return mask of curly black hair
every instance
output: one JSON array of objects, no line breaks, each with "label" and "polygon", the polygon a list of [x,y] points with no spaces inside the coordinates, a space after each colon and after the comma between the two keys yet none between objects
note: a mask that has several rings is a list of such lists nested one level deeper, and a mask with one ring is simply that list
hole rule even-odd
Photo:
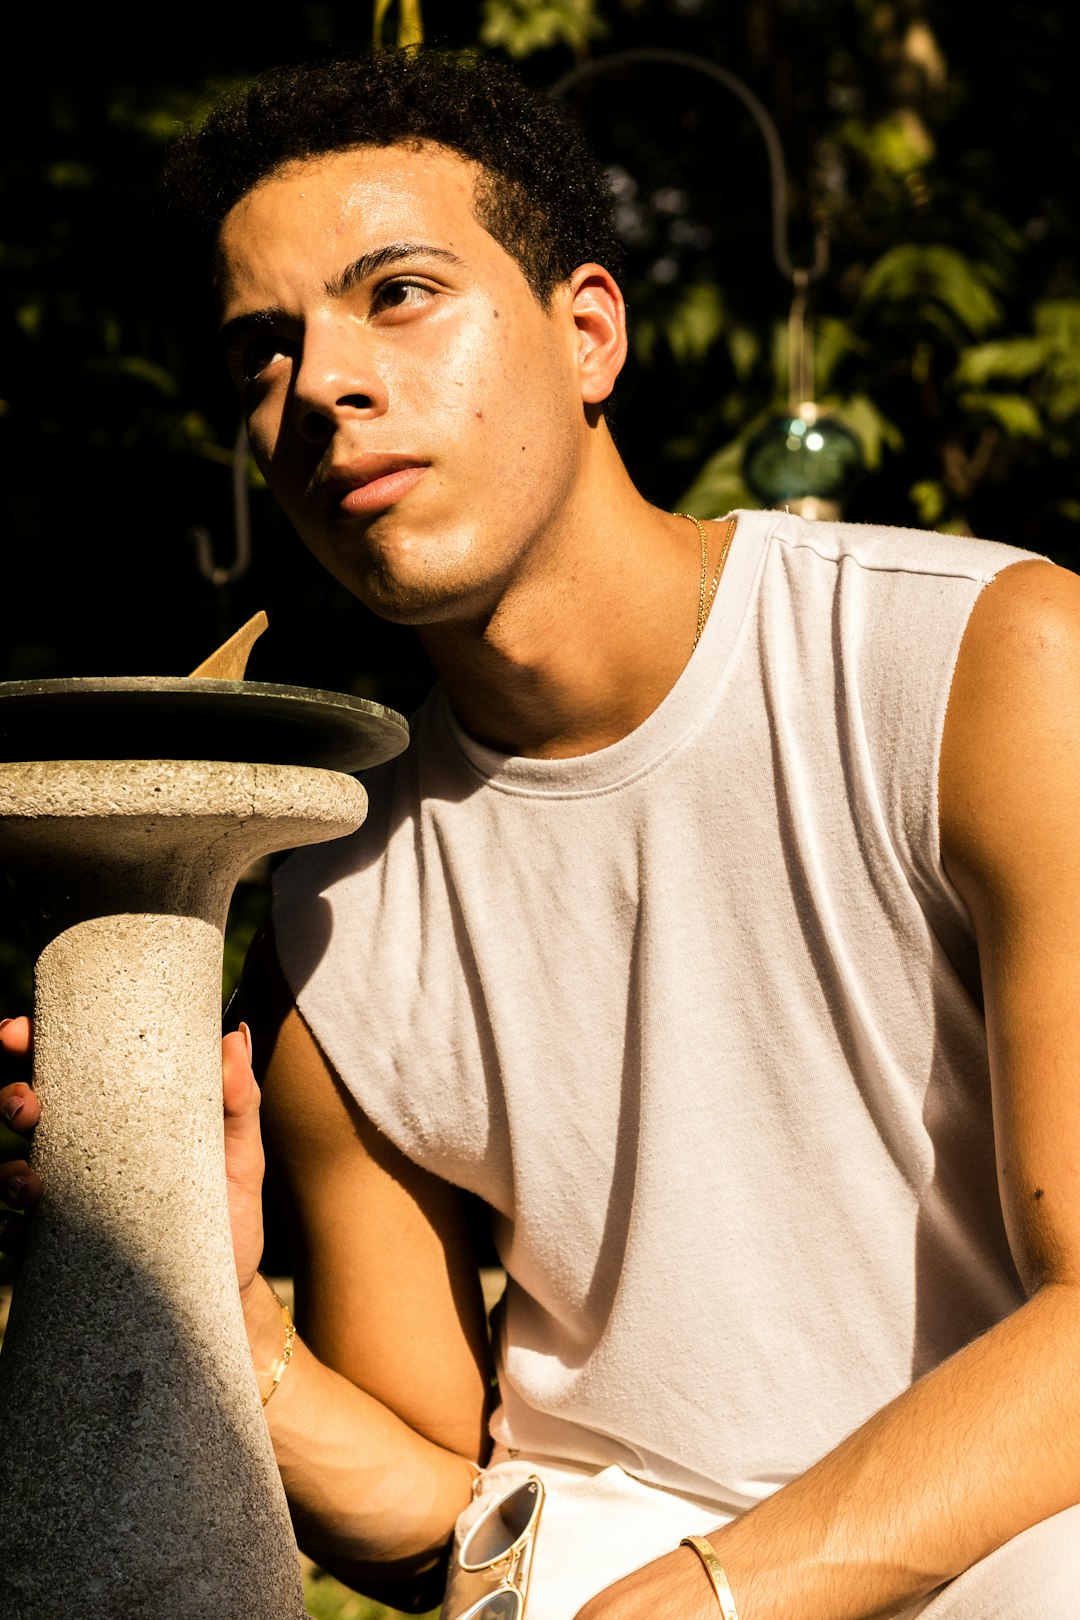
[{"label": "curly black hair", "polygon": [[212,243],[226,214],[250,189],[291,162],[358,147],[433,142],[480,166],[474,206],[477,220],[517,262],[542,305],[579,264],[598,261],[617,274],[619,256],[610,183],[566,108],[548,94],[530,89],[511,69],[493,60],[442,50],[384,50],[355,59],[286,66],[268,71],[217,104],[203,123],[182,135],[175,144],[164,177],[172,211]]}]

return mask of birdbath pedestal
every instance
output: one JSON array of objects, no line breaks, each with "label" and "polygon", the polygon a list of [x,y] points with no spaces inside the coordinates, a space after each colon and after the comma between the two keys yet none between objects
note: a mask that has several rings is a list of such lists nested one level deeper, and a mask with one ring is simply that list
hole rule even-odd
[{"label": "birdbath pedestal", "polygon": [[[0,862],[14,875],[41,943],[35,970],[34,1082],[43,1106],[32,1154],[47,1189],[29,1227],[0,1362],[0,1525],[0,1603],[6,1620],[293,1620],[305,1614],[297,1549],[247,1346],[232,1254],[223,1153],[220,1034],[223,933],[234,884],[253,860],[272,851],[341,836],[362,823],[367,799],[360,783],[338,766],[187,758],[20,759],[19,721],[5,727],[5,687],[0,689],[0,782]],[[361,764],[399,752],[408,735],[399,717],[352,700]],[[239,752],[244,698],[234,690],[232,724],[202,726],[207,747]],[[128,716],[109,751],[136,742]],[[86,748],[103,746],[100,711]]]}]

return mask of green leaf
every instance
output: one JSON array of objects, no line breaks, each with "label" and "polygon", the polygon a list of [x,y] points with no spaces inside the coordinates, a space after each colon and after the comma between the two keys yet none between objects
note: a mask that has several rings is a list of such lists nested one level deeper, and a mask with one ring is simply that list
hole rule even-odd
[{"label": "green leaf", "polygon": [[1070,299],[1053,299],[1037,302],[1034,311],[1034,325],[1036,333],[1058,349],[1075,352],[1080,349],[1080,300]]},{"label": "green leaf", "polygon": [[866,146],[867,154],[876,165],[896,175],[904,177],[926,166],[934,156],[935,147],[934,142],[921,118],[911,108],[903,110],[880,121],[869,131]]},{"label": "green leaf", "polygon": [[1063,299],[1044,301],[1036,305],[1034,313],[1035,330],[1046,346],[1048,363],[1046,372],[1040,382],[1040,399],[1045,415],[1056,424],[1063,424],[1080,413],[1080,300]]},{"label": "green leaf", "polygon": [[711,283],[694,283],[684,288],[681,298],[662,326],[674,358],[681,362],[695,361],[703,358],[723,329],[724,317],[722,298],[718,287]]},{"label": "green leaf", "polygon": [[962,387],[984,387],[991,379],[1000,378],[1016,381],[1026,381],[1047,364],[1051,345],[1046,339],[1035,337],[1016,337],[983,344],[969,348],[962,354],[954,375],[955,382]]},{"label": "green leaf", "polygon": [[737,323],[728,328],[727,344],[734,372],[739,382],[745,382],[752,372],[758,361],[761,351],[761,346],[758,336],[747,326]]},{"label": "green leaf", "polygon": [[874,170],[902,180],[926,167],[935,155],[935,142],[923,119],[913,109],[903,109],[869,124],[859,119],[848,119],[837,128],[835,140],[860,154]]},{"label": "green leaf", "polygon": [[630,330],[630,341],[635,357],[643,366],[648,367],[654,358],[660,334],[659,323],[650,316],[639,315]]},{"label": "green leaf", "polygon": [[[699,361],[704,357],[724,328],[724,310],[720,289],[711,283],[692,283],[682,289],[675,303],[668,309],[648,316],[639,315],[633,326],[631,335],[635,354],[644,366],[650,364],[655,356],[658,342],[663,339],[676,360],[682,363]],[[752,332],[743,327],[739,341],[740,358],[745,361],[753,346],[750,365],[757,357],[757,340]]]},{"label": "green leaf", "polygon": [[165,368],[139,355],[122,355],[95,358],[87,362],[87,369],[93,372],[127,376],[147,384],[164,398],[175,398],[178,392],[176,380]]},{"label": "green leaf", "polygon": [[880,467],[885,448],[899,453],[904,447],[904,438],[899,428],[886,417],[867,394],[855,394],[835,404],[823,401],[838,421],[854,435],[859,443],[864,463],[868,470],[875,471]]},{"label": "green leaf", "polygon": [[1000,323],[1001,307],[996,295],[1001,279],[991,267],[968,259],[956,249],[944,245],[905,243],[888,250],[869,269],[862,284],[861,301],[864,305],[916,304],[923,318],[939,325],[941,319],[935,319],[935,308],[945,311],[978,336]]},{"label": "green leaf", "polygon": [[909,496],[917,511],[921,523],[928,527],[933,527],[939,522],[946,508],[947,502],[947,495],[943,484],[935,480],[926,480],[914,484],[909,491]]},{"label": "green leaf", "polygon": [[1037,409],[1025,395],[985,392],[968,392],[960,396],[959,402],[961,409],[972,414],[987,414],[1001,426],[1010,437],[1018,438],[1041,439],[1045,434]]},{"label": "green leaf", "polygon": [[677,509],[689,512],[700,518],[717,517],[736,508],[753,508],[759,504],[749,491],[742,478],[742,459],[746,440],[759,424],[756,420],[735,440],[722,447],[706,461],[689,487],[676,503]]},{"label": "green leaf", "polygon": [[844,321],[830,317],[819,317],[814,324],[814,364],[816,392],[823,394],[828,388],[835,369],[844,358],[851,354],[866,356],[870,350],[870,345],[858,337]]},{"label": "green leaf", "polygon": [[600,37],[608,30],[597,14],[595,0],[485,0],[480,31],[480,42],[492,49],[505,49],[509,55],[518,58],[561,44],[569,47],[576,54],[585,50],[592,39]]}]

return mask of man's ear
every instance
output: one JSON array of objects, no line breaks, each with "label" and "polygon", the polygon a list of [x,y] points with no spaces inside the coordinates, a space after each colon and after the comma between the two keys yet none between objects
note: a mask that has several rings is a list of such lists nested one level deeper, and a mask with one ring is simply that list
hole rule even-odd
[{"label": "man's ear", "polygon": [[577,361],[582,399],[587,404],[600,404],[609,397],[625,361],[627,350],[625,305],[620,288],[611,273],[595,262],[577,267],[567,282],[570,309],[577,334]]}]

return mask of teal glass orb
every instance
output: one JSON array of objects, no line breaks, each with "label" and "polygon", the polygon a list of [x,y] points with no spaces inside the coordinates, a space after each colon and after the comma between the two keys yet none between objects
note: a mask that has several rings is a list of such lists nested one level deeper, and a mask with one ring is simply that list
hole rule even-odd
[{"label": "teal glass orb", "polygon": [[864,471],[860,447],[854,436],[832,417],[810,405],[796,411],[772,416],[747,443],[742,464],[743,479],[751,491],[767,508],[808,497],[840,505],[857,485]]}]

